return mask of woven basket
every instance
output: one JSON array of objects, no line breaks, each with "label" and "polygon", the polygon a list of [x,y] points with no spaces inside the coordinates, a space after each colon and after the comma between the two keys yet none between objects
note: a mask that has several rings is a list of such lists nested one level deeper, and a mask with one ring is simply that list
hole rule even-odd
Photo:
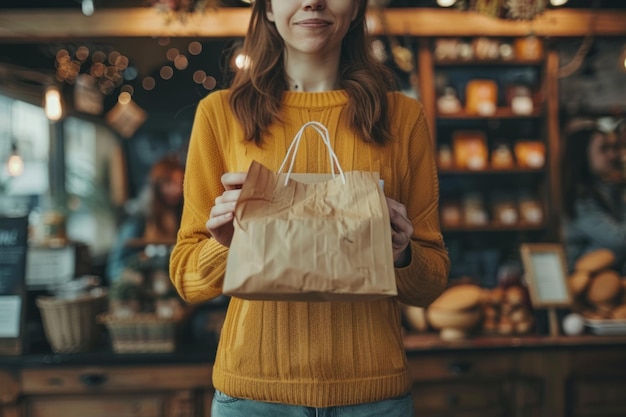
[{"label": "woven basket", "polygon": [[158,317],[155,313],[138,313],[128,317],[119,317],[106,313],[98,315],[98,321],[106,325],[112,340],[113,350],[117,353],[158,353],[171,352],[175,350],[178,336],[183,317],[165,318]]},{"label": "woven basket", "polygon": [[40,309],[46,337],[53,351],[59,353],[69,353],[89,351],[97,342],[101,334],[102,327],[96,322],[96,316],[106,309],[107,293],[104,289],[101,294],[94,296],[84,296],[74,299],[65,299],[47,296],[38,296],[35,303]]}]

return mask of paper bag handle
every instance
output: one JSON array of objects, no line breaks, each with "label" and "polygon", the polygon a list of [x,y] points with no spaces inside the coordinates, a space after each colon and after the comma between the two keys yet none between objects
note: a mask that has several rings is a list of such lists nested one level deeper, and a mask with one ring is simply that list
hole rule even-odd
[{"label": "paper bag handle", "polygon": [[293,170],[297,151],[305,129],[310,126],[319,133],[328,150],[332,176],[335,178],[335,165],[336,165],[344,185],[346,182],[345,175],[340,165],[337,157],[332,147],[330,142],[328,129],[321,123],[316,121],[312,121],[304,124],[296,134],[278,171],[280,173],[282,172],[291,154],[291,162],[286,176],[284,185],[287,185],[290,176]]}]

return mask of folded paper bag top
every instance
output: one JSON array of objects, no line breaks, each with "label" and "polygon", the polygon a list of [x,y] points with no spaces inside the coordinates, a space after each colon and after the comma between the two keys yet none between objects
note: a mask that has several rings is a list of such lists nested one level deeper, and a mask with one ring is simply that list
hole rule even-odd
[{"label": "folded paper bag top", "polygon": [[[235,210],[234,233],[229,252],[223,290],[224,294],[246,299],[304,301],[362,301],[397,295],[391,243],[391,228],[386,200],[379,183],[378,173],[359,171],[343,172],[331,147],[325,129],[313,124],[322,137],[340,174],[291,174],[292,164],[288,173],[281,173],[285,162],[277,174],[254,160],[251,165]],[[303,126],[287,153],[286,161],[292,150],[294,159],[303,130],[315,122]]]}]

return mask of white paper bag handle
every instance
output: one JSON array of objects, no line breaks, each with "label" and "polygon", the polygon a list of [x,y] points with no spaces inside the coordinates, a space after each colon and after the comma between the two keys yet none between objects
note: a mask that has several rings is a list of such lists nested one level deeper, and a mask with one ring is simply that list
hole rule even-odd
[{"label": "white paper bag handle", "polygon": [[340,165],[337,157],[332,147],[330,142],[328,129],[321,123],[316,121],[312,121],[304,124],[296,134],[278,171],[280,173],[282,172],[291,153],[291,162],[286,176],[285,177],[285,185],[287,185],[290,176],[293,170],[297,151],[305,129],[310,126],[319,133],[328,150],[332,177],[336,178],[335,169],[335,164],[342,179],[342,184],[346,183],[345,175]]}]

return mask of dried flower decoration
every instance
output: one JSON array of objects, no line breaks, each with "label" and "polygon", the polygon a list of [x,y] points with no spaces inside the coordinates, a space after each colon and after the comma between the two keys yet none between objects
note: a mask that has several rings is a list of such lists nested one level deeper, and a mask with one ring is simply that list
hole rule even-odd
[{"label": "dried flower decoration", "polygon": [[216,10],[220,5],[220,0],[149,0],[150,4],[160,12],[164,14],[167,23],[177,20],[182,23],[185,23],[190,16],[195,13],[202,13],[208,10]]},{"label": "dried flower decoration", "polygon": [[508,18],[520,20],[533,20],[536,16],[544,11],[547,7],[546,0],[506,0],[507,16]]}]

